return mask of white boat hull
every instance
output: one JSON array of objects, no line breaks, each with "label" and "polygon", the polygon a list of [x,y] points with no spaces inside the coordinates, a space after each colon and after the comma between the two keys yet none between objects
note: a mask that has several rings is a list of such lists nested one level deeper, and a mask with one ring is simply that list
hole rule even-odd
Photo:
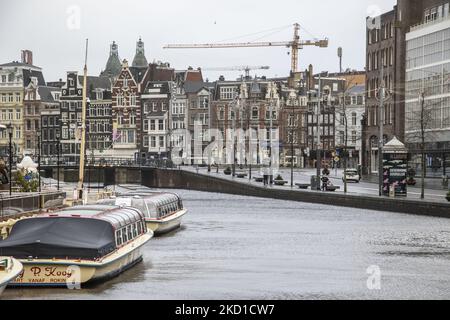
[{"label": "white boat hull", "polygon": [[161,235],[172,231],[180,227],[182,218],[187,212],[187,211],[188,210],[184,209],[178,212],[163,219],[146,219],[147,228],[151,230],[156,234],[154,235]]},{"label": "white boat hull", "polygon": [[0,295],[2,294],[5,289],[8,285],[10,283],[22,273],[23,269],[23,265],[17,260],[13,258],[6,258],[9,260],[10,266],[7,270],[3,271],[0,271]]},{"label": "white boat hull", "polygon": [[153,234],[151,231],[147,234],[143,235],[139,238],[114,252],[98,262],[74,260],[21,260],[24,266],[23,272],[9,286],[19,286],[38,287],[42,286],[51,287],[61,287],[76,288],[82,284],[106,280],[116,276],[142,261],[142,247],[152,238]]}]

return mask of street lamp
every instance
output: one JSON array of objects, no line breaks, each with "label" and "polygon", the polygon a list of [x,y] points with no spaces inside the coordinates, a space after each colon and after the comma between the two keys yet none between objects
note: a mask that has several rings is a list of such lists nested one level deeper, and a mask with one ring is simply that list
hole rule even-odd
[{"label": "street lamp", "polygon": [[13,127],[11,123],[10,123],[6,126],[9,138],[9,189],[10,197],[12,194],[12,143],[13,131]]},{"label": "street lamp", "polygon": [[38,176],[39,190],[39,194],[41,191],[41,136],[40,131],[37,132],[38,144]]},{"label": "street lamp", "polygon": [[61,143],[60,135],[58,132],[56,135],[57,145],[56,144],[57,153],[57,190],[60,191],[60,141]]}]

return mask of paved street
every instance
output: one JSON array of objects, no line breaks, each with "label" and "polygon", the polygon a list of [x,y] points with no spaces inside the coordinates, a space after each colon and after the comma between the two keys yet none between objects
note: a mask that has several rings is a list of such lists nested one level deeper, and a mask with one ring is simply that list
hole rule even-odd
[{"label": "paved street", "polygon": [[[378,195],[378,185],[375,183],[363,181],[359,183],[348,182],[348,194],[373,195]],[[294,188],[296,188],[295,183],[310,183],[311,176],[315,174],[315,169],[298,169],[294,168]],[[445,196],[446,192],[445,190],[425,189],[425,200],[436,202],[446,202]],[[222,168],[217,174],[215,168],[212,168],[210,175],[211,175],[226,179],[233,179],[242,183],[248,183],[258,185],[262,185],[262,183],[255,182],[252,178],[252,182],[248,178],[235,178],[224,174]],[[339,171],[332,170],[330,177],[331,182],[335,185],[341,188],[335,192],[344,193],[344,184],[342,180],[342,170],[337,170]],[[274,186],[271,188],[281,188],[290,189],[290,168],[281,168],[275,176],[280,173],[284,180],[289,181],[288,185],[283,187],[278,186]],[[408,187],[408,199],[420,199],[420,188],[414,187]],[[193,172],[197,172],[197,167],[182,167],[182,169]],[[198,168],[198,173],[203,174],[208,174],[207,168]],[[252,170],[252,177],[263,175],[257,170]]]}]

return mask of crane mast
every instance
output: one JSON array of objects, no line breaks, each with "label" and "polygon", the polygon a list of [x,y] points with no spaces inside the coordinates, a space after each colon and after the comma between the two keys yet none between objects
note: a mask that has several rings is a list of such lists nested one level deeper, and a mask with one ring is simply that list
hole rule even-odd
[{"label": "crane mast", "polygon": [[306,46],[314,46],[322,48],[328,47],[328,40],[327,38],[320,40],[300,40],[300,26],[297,22],[294,26],[294,32],[293,41],[261,42],[255,42],[233,43],[216,43],[194,44],[169,44],[163,47],[163,49],[198,49],[202,48],[209,49],[214,48],[218,49],[223,48],[254,47],[284,47],[291,48],[291,72],[296,73],[298,70],[298,66],[299,50]]}]

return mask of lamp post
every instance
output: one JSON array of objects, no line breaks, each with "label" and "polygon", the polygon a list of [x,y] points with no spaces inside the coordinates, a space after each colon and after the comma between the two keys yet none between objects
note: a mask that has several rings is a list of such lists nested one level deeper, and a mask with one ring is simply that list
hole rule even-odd
[{"label": "lamp post", "polygon": [[39,186],[38,188],[40,194],[41,190],[41,136],[40,131],[37,132],[38,144],[37,148],[38,150],[38,180]]},{"label": "lamp post", "polygon": [[56,135],[57,143],[56,148],[57,146],[57,190],[60,191],[60,135],[58,132]]},{"label": "lamp post", "polygon": [[13,131],[13,127],[11,123],[10,123],[6,126],[7,128],[7,130],[9,138],[9,189],[10,197],[12,194],[12,141]]}]

